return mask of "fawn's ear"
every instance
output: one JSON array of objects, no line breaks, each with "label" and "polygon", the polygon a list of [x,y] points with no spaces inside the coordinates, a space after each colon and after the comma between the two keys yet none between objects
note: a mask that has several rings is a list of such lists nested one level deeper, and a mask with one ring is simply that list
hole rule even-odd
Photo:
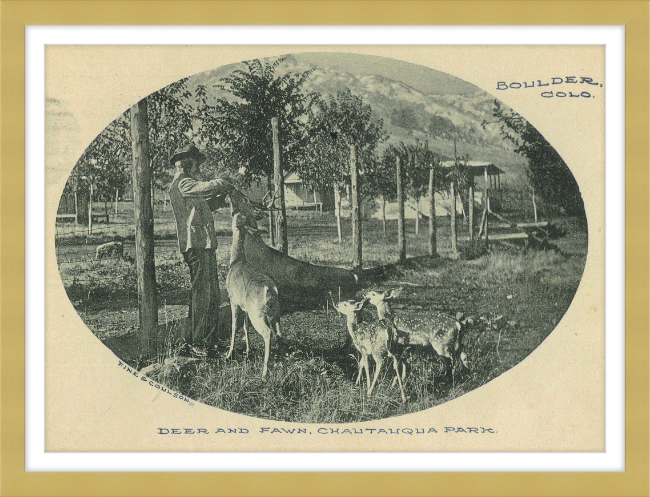
[{"label": "fawn's ear", "polygon": [[395,289],[391,289],[385,292],[385,299],[394,299],[398,297],[401,293],[404,287],[400,287]]},{"label": "fawn's ear", "polygon": [[354,311],[357,312],[363,309],[363,308],[366,304],[369,301],[367,300],[369,299],[365,298],[364,299],[354,304]]}]

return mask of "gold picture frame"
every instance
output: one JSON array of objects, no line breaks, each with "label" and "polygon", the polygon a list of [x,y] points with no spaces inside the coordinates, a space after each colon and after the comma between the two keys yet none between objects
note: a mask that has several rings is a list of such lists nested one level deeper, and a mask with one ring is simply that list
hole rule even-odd
[{"label": "gold picture frame", "polygon": [[[501,2],[497,1],[437,2],[381,2],[381,8],[368,1],[346,2],[324,1],[164,2],[164,7],[152,9],[152,2],[69,2],[55,1],[2,1],[0,15],[1,84],[0,213],[2,217],[1,248],[2,280],[0,289],[2,334],[0,338],[1,396],[0,495],[184,495],[190,492],[197,495],[361,495],[442,494],[465,495],[649,495],[648,312],[648,197],[649,121],[648,96],[649,58],[649,1],[615,1]],[[626,63],[626,296],[626,403],[625,472],[617,473],[327,473],[48,473],[25,472],[25,362],[24,333],[25,247],[24,202],[25,122],[25,25],[111,24],[158,25],[181,24],[345,24],[530,25],[625,25]]]}]

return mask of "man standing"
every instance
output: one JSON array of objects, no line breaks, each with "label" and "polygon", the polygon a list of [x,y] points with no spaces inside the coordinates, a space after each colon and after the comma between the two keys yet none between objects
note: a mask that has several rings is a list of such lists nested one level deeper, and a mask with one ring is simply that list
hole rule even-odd
[{"label": "man standing", "polygon": [[175,175],[170,187],[169,193],[176,223],[179,247],[185,261],[189,267],[191,280],[191,300],[188,318],[190,327],[185,329],[185,339],[188,344],[196,346],[206,346],[210,352],[218,331],[219,321],[219,288],[216,257],[217,239],[211,210],[207,199],[230,193],[233,188],[231,184],[220,179],[200,181],[199,165],[205,161],[205,157],[193,144],[176,149],[169,162],[176,167]]}]

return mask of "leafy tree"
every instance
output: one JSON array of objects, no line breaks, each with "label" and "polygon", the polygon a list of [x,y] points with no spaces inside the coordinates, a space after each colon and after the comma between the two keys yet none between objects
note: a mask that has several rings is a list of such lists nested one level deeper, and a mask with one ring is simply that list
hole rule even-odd
[{"label": "leafy tree", "polygon": [[373,161],[372,166],[365,175],[363,184],[364,190],[364,194],[371,198],[381,196],[382,210],[382,222],[384,236],[387,232],[386,211],[386,203],[395,200],[397,196],[396,179],[396,149],[392,146],[385,149],[381,157]]},{"label": "leafy tree", "polygon": [[273,172],[273,153],[271,119],[277,117],[279,121],[284,171],[294,168],[306,142],[308,112],[317,94],[304,92],[304,85],[312,71],[294,74],[277,75],[277,68],[286,59],[280,58],[272,62],[262,62],[256,59],[244,63],[244,68],[236,70],[228,76],[223,78],[214,87],[225,94],[213,104],[208,101],[206,86],[199,86],[196,91],[198,101],[197,116],[199,125],[197,131],[208,150],[208,154],[221,170],[240,171],[246,183],[262,177],[272,178]]},{"label": "leafy tree", "polygon": [[[453,181],[455,185],[455,192],[459,195],[465,213],[468,213],[470,199],[469,198],[468,191],[470,183],[473,179],[472,172],[469,166],[468,167],[469,156],[457,157],[453,165],[449,170],[447,174],[447,184]],[[452,206],[455,204],[452,201]]]},{"label": "leafy tree", "polygon": [[349,182],[350,146],[354,144],[357,148],[357,154],[361,174],[365,176],[366,168],[374,167],[376,148],[389,137],[383,128],[383,120],[374,120],[371,106],[364,103],[361,97],[353,95],[348,88],[338,92],[335,98],[331,96],[327,99],[320,99],[314,107],[310,120],[310,131],[307,146],[302,150],[301,160],[298,164],[298,171],[302,179],[309,185],[316,187],[343,185]]},{"label": "leafy tree", "polygon": [[[94,139],[76,164],[69,181],[72,192],[84,182],[93,183],[93,200],[108,201],[114,198],[116,190],[126,192],[131,180],[132,145],[130,108],[109,125]],[[192,133],[193,112],[189,102],[191,94],[187,89],[186,78],[169,85],[147,97],[149,126],[150,158],[152,168],[153,186],[164,189],[170,181],[173,170],[169,163],[169,158],[175,149],[190,140]]]},{"label": "leafy tree", "polygon": [[[83,189],[89,190],[92,184],[93,196],[92,200],[108,202],[114,199],[116,190],[124,192],[130,183],[130,169],[129,164],[131,159],[130,140],[130,121],[123,115],[114,121],[97,136],[86,149],[75,166],[66,184],[66,192],[73,192]],[[129,148],[123,145],[128,142]]]},{"label": "leafy tree", "polygon": [[409,107],[403,107],[401,108],[397,108],[392,111],[391,118],[391,123],[395,126],[400,127],[411,132],[419,127],[419,121],[417,116],[413,109]]},{"label": "leafy tree", "polygon": [[[149,127],[150,157],[154,186],[160,189],[165,189],[170,182],[174,173],[173,168],[169,163],[169,159],[175,150],[191,140],[193,133],[193,127],[194,111],[190,103],[192,96],[186,84],[188,78],[184,78],[152,94],[147,97]],[[132,145],[129,140],[128,147]]]},{"label": "leafy tree", "polygon": [[402,143],[400,147],[400,152],[403,158],[405,178],[405,190],[408,196],[414,199],[416,206],[416,235],[419,231],[420,199],[429,194],[429,185],[430,173],[433,168],[434,174],[434,185],[435,191],[443,191],[448,189],[449,181],[446,172],[440,166],[442,156],[428,148],[428,143],[421,144],[420,142],[416,141],[415,145],[405,145]]},{"label": "leafy tree", "polygon": [[428,131],[431,136],[436,137],[444,138],[448,139],[453,137],[456,132],[456,129],[451,120],[442,116],[435,114],[431,119],[428,127]]},{"label": "leafy tree", "polygon": [[[498,100],[494,100],[493,116],[500,127],[500,131],[503,138],[513,143],[515,147],[515,152],[527,158],[529,169],[529,179],[533,190],[540,194],[547,202],[556,206],[559,211],[574,215],[585,217],[584,205],[577,182],[567,165],[557,152],[535,127],[511,109],[503,108]],[[489,123],[483,122],[484,126]]]},{"label": "leafy tree", "polygon": [[[361,197],[372,192],[373,185],[366,181],[374,176],[373,171],[379,164],[376,155],[377,146],[388,138],[381,119],[375,119],[370,105],[363,102],[362,98],[353,94],[347,88],[334,96],[318,100],[312,109],[309,122],[310,126],[308,140],[301,152],[300,159],[296,165],[298,173],[305,183],[314,188],[321,189],[334,187],[337,194],[340,187],[349,183],[350,146],[356,144],[360,178],[360,191]],[[336,205],[337,223],[340,229],[340,205]]]}]

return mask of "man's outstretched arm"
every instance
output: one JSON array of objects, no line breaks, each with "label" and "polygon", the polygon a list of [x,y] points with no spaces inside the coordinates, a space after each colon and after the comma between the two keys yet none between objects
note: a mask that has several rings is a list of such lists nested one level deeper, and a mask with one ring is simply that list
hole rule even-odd
[{"label": "man's outstretched arm", "polygon": [[215,179],[208,181],[199,181],[192,178],[184,178],[179,183],[179,189],[182,195],[186,197],[197,198],[208,198],[217,195],[222,195],[230,192],[233,187],[229,182],[219,179]]}]

